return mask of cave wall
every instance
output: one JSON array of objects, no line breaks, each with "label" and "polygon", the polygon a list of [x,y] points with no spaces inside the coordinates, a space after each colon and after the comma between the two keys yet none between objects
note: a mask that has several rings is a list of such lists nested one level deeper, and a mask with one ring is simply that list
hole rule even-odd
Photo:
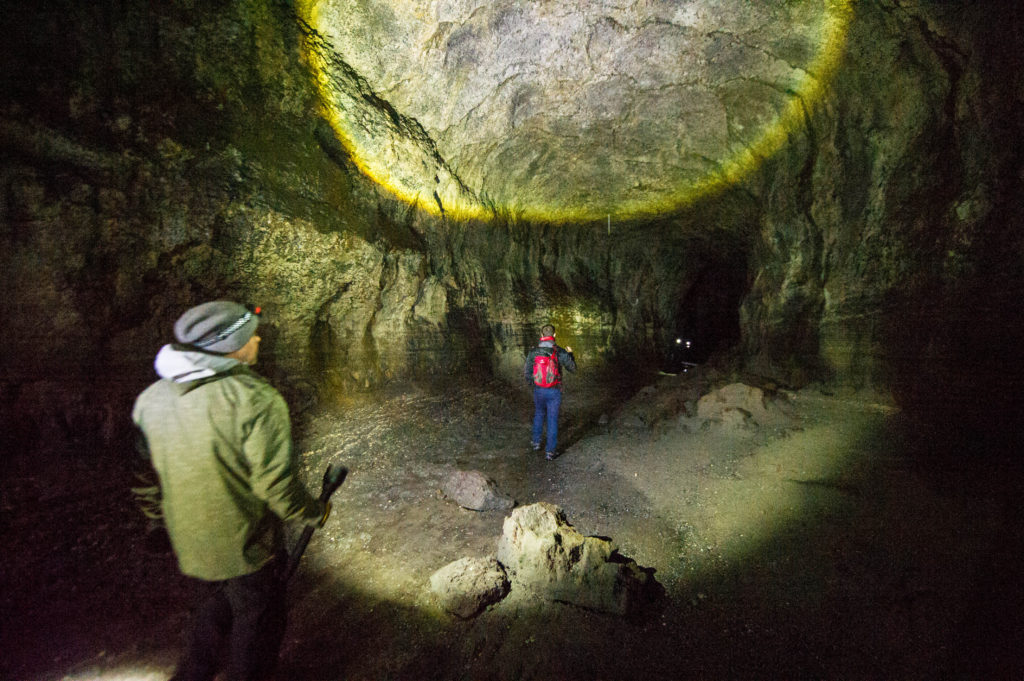
[{"label": "cave wall", "polygon": [[[808,110],[806,125],[779,156],[768,161],[754,191],[763,197],[764,212],[754,256],[755,283],[743,307],[745,356],[750,369],[796,383],[816,375],[854,386],[870,385],[891,390],[901,405],[933,421],[965,424],[973,420],[1002,429],[1020,408],[1013,389],[1021,377],[1022,163],[1019,139],[1022,128],[1022,19],[1018,4],[920,3],[880,2],[858,4],[843,61],[824,106]],[[980,394],[1000,397],[979,401]]]},{"label": "cave wall", "polygon": [[[169,338],[173,320],[190,305],[216,296],[263,304],[271,321],[260,329],[268,352],[263,368],[274,377],[310,363],[310,331],[327,300],[351,308],[352,328],[376,314],[383,274],[395,257],[380,247],[382,229],[370,189],[354,169],[325,152],[306,75],[299,61],[297,32],[285,6],[268,3],[168,3],[156,11],[147,3],[64,3],[23,4],[4,13],[7,34],[19,38],[4,45],[3,104],[0,137],[5,151],[1,173],[3,254],[2,283],[9,299],[2,313],[7,350],[2,357],[2,402],[9,450],[72,451],[81,443],[116,442],[123,432],[133,393],[152,378],[152,353]],[[308,369],[296,375],[293,398],[308,402],[314,392]],[[363,337],[364,329],[339,328],[339,333]],[[369,198],[356,200],[360,188]]]},{"label": "cave wall", "polygon": [[570,225],[532,224],[506,214],[478,223],[431,216],[384,193],[358,171],[323,119],[300,49],[310,37],[283,1],[194,3],[184,0],[155,7],[143,2],[24,4],[5,12],[4,70],[0,106],[0,223],[5,351],[0,359],[0,399],[8,451],[82,452],[123,437],[130,400],[152,378],[151,359],[184,308],[219,296],[258,303],[266,309],[262,366],[296,408],[400,381],[466,371],[514,380],[541,324],[552,319],[587,367],[658,359],[681,316],[680,303],[705,272],[732,268],[750,290],[739,313],[744,368],[790,386],[821,378],[839,384],[895,388],[907,403],[932,407],[933,395],[952,380],[969,391],[973,376],[949,368],[969,353],[993,386],[1009,387],[1002,341],[1020,339],[1020,297],[1020,156],[1014,143],[1021,130],[1020,12],[1009,5],[994,15],[965,3],[865,3],[858,10],[842,65],[825,101],[807,108],[806,124],[746,182],[658,220]]},{"label": "cave wall", "polygon": [[74,453],[121,440],[133,396],[152,379],[152,358],[183,309],[217,296],[258,304],[265,309],[261,366],[296,406],[375,389],[383,383],[466,371],[514,378],[542,323],[553,318],[565,343],[582,340],[581,356],[594,365],[624,341],[652,347],[651,334],[673,315],[671,304],[698,258],[680,258],[618,224],[561,229],[503,218],[479,224],[451,223],[397,201],[368,181],[354,166],[322,118],[301,54],[304,36],[287,3],[174,3],[154,9],[147,3],[50,3],[15,7],[2,18],[16,41],[6,44],[0,140],[5,151],[0,172],[3,280],[9,303],[1,311],[6,340],[0,385],[7,451]]}]

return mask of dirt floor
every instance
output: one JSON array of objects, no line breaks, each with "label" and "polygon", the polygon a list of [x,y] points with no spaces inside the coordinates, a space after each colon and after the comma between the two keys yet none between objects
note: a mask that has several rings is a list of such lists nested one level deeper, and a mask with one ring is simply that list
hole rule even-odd
[{"label": "dirt floor", "polygon": [[[1020,634],[1003,627],[1005,611],[1021,605],[1016,552],[1020,545],[1011,482],[989,467],[984,474],[925,463],[920,452],[931,445],[889,402],[875,395],[767,389],[768,409],[755,421],[738,412],[711,421],[696,416],[697,397],[734,379],[699,370],[659,378],[638,392],[581,375],[566,382],[560,457],[550,462],[529,449],[530,391],[499,384],[438,390],[411,388],[295,418],[303,478],[316,490],[325,465],[335,460],[351,468],[328,525],[316,534],[290,587],[290,623],[277,678],[307,681],[350,679],[658,679],[843,678],[866,679],[1021,678]],[[3,481],[2,678],[9,681],[165,679],[173,667],[192,587],[167,553],[146,552],[144,523],[127,497],[128,469],[109,456],[99,465],[83,456],[42,473],[37,467],[12,468]],[[458,558],[494,556],[505,513],[465,511],[439,491],[455,470],[482,470],[520,505],[541,501],[556,503],[579,532],[611,538],[623,555],[653,570],[665,593],[637,616],[627,619],[547,602],[516,592],[469,621],[457,620],[439,610],[427,588],[431,573]]]}]

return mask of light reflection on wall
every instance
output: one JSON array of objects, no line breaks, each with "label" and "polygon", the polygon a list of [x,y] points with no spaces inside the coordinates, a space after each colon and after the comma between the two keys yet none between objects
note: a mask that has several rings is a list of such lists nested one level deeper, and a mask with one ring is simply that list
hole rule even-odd
[{"label": "light reflection on wall", "polygon": [[[63,681],[165,681],[173,672],[173,668],[144,663],[128,663],[114,668],[100,671],[95,669],[72,673],[61,677]],[[45,678],[52,678],[50,675]]]},{"label": "light reflection on wall", "polygon": [[[773,122],[765,125],[739,149],[734,148],[724,157],[714,160],[713,170],[690,182],[684,182],[668,191],[627,193],[614,206],[582,204],[568,198],[562,204],[534,197],[516,197],[514,205],[496,204],[494,199],[480,200],[487,187],[467,187],[436,147],[425,130],[400,118],[406,112],[396,111],[387,116],[365,102],[380,101],[371,84],[344,63],[340,63],[324,43],[310,44],[306,55],[317,78],[325,109],[323,113],[361,171],[398,197],[433,214],[443,213],[455,219],[488,219],[499,213],[522,219],[551,222],[583,222],[606,218],[619,219],[651,217],[678,209],[739,182],[787,143],[791,133],[804,125],[807,115],[829,86],[844,46],[846,31],[853,12],[850,0],[832,0],[823,4],[817,52],[804,67],[798,84],[786,87],[786,103]],[[304,20],[314,28],[321,27],[323,2],[305,0],[297,4]]]}]

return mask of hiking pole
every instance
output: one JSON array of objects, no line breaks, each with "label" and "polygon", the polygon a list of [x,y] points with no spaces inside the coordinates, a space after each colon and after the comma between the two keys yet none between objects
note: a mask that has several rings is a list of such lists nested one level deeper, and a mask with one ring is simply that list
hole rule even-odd
[{"label": "hiking pole", "polygon": [[[344,481],[348,473],[348,469],[339,464],[330,464],[324,474],[321,493],[319,499],[325,505],[333,494]],[[286,582],[292,577],[316,527],[308,524],[304,529],[295,547],[291,553],[286,567],[281,580]]]}]

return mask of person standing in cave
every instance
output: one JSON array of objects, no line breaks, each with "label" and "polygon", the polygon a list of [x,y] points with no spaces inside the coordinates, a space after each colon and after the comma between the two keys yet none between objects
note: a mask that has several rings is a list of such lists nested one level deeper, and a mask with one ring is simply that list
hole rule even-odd
[{"label": "person standing in cave", "polygon": [[260,338],[256,333],[260,312],[230,301],[213,301],[188,309],[173,326],[177,343],[163,346],[155,358],[155,369],[160,378],[137,397],[131,417],[141,432],[140,449],[155,471],[157,485],[133,489],[143,507],[159,510],[182,573],[198,580],[198,598],[182,655],[172,681],[210,681],[223,663],[227,681],[258,681],[273,673],[285,627],[284,583],[278,573],[284,566],[283,521],[297,521],[322,527],[331,508],[313,497],[296,478],[289,414],[282,395],[249,368],[257,361]]},{"label": "person standing in cave", "polygon": [[557,457],[558,419],[562,397],[562,369],[575,373],[576,365],[571,347],[561,348],[555,342],[555,327],[548,323],[542,327],[538,346],[528,354],[524,368],[524,377],[532,384],[535,409],[532,429],[531,444],[533,450],[538,451],[541,446],[541,438],[546,426],[546,437],[545,458],[550,461]]}]

